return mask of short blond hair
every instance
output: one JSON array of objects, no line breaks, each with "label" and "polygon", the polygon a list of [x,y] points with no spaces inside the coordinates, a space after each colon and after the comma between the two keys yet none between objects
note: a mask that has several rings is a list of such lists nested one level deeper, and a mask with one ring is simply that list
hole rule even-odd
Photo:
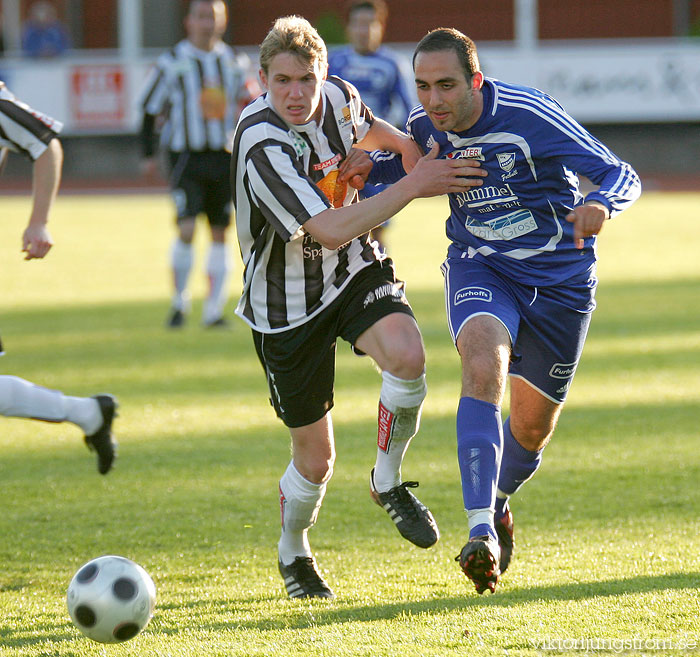
[{"label": "short blond hair", "polygon": [[310,64],[319,63],[323,69],[327,64],[327,49],[325,43],[316,30],[305,18],[295,15],[291,15],[277,19],[261,44],[259,54],[260,66],[267,74],[272,60],[278,54],[288,52],[294,54]]}]

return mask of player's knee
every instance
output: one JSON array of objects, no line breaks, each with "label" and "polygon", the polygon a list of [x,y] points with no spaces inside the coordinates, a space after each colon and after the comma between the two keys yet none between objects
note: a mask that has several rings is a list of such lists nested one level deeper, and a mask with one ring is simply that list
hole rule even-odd
[{"label": "player's knee", "polygon": [[212,242],[221,244],[225,243],[226,239],[226,229],[222,227],[211,227],[211,236]]},{"label": "player's knee", "polygon": [[510,337],[507,331],[499,321],[492,317],[479,315],[470,319],[464,324],[457,337],[456,346],[461,358],[464,369],[473,369],[475,376],[480,375],[493,376],[494,371],[503,371],[508,365],[511,353],[510,346]]},{"label": "player's knee", "polygon": [[556,428],[562,405],[557,405],[544,402],[538,397],[527,400],[515,395],[511,389],[511,412],[509,424],[511,433],[518,443],[530,451],[538,451],[544,448],[551,438]]},{"label": "player's knee", "polygon": [[485,352],[469,358],[462,358],[463,395],[470,396],[494,403],[499,403],[505,389],[506,374],[505,369],[499,359],[490,357]]},{"label": "player's knee", "polygon": [[385,369],[395,376],[402,379],[417,379],[422,375],[425,369],[425,354],[420,340],[411,340],[409,341],[397,341],[390,346],[387,355],[387,366]]},{"label": "player's knee", "polygon": [[186,219],[178,221],[178,231],[179,239],[183,242],[187,244],[191,244],[193,240],[194,236],[195,228],[195,222],[192,220]]},{"label": "player's knee", "polygon": [[554,431],[554,427],[551,423],[539,421],[531,422],[513,423],[513,418],[511,415],[511,432],[518,443],[528,451],[540,451],[547,445]]},{"label": "player's knee", "polygon": [[331,477],[333,473],[333,464],[329,462],[319,462],[314,465],[309,479],[312,483],[319,484],[327,482]]}]

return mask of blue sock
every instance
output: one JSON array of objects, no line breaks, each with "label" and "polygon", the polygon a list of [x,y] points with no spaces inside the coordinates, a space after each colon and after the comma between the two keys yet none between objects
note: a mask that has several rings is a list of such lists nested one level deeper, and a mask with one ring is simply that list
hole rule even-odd
[{"label": "blue sock", "polygon": [[469,397],[462,397],[457,412],[457,435],[458,457],[461,475],[464,505],[470,520],[470,538],[490,534],[496,538],[493,522],[493,514],[503,442],[501,412],[499,406]]},{"label": "blue sock", "polygon": [[506,513],[508,506],[508,500],[509,496],[505,495],[501,496],[497,494],[495,502],[495,519],[499,519],[503,517]]},{"label": "blue sock", "polygon": [[495,517],[500,519],[506,512],[508,496],[514,494],[526,481],[532,477],[541,464],[543,450],[537,451],[530,451],[521,446],[514,437],[510,429],[510,417],[503,424],[503,450],[501,466],[498,481],[498,494],[495,507]]}]

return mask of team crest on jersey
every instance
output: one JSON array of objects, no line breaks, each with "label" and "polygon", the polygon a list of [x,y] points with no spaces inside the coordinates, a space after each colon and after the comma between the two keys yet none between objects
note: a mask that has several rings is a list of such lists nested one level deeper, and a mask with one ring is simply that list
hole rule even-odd
[{"label": "team crest on jersey", "polygon": [[516,152],[505,152],[496,154],[497,160],[500,167],[505,173],[501,176],[504,181],[512,177],[517,174],[517,169],[513,169],[516,161]]},{"label": "team crest on jersey", "polygon": [[472,159],[484,161],[485,159],[482,153],[482,147],[467,147],[469,148],[459,149],[447,154],[448,159]]},{"label": "team crest on jersey", "polygon": [[302,157],[305,150],[309,149],[307,142],[293,129],[288,132],[288,135],[292,141],[295,151],[298,157]]}]

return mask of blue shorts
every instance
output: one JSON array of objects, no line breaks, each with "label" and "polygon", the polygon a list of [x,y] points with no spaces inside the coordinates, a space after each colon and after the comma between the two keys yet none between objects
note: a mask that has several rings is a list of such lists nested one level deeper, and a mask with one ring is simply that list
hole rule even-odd
[{"label": "blue shorts", "polygon": [[442,264],[449,329],[454,343],[466,321],[477,315],[490,315],[502,322],[510,335],[512,348],[509,374],[525,380],[547,398],[556,403],[563,403],[572,381],[583,347],[594,308],[597,280],[593,274],[587,279],[564,285],[537,287],[522,285],[508,278],[480,261],[471,259],[449,258]]}]

